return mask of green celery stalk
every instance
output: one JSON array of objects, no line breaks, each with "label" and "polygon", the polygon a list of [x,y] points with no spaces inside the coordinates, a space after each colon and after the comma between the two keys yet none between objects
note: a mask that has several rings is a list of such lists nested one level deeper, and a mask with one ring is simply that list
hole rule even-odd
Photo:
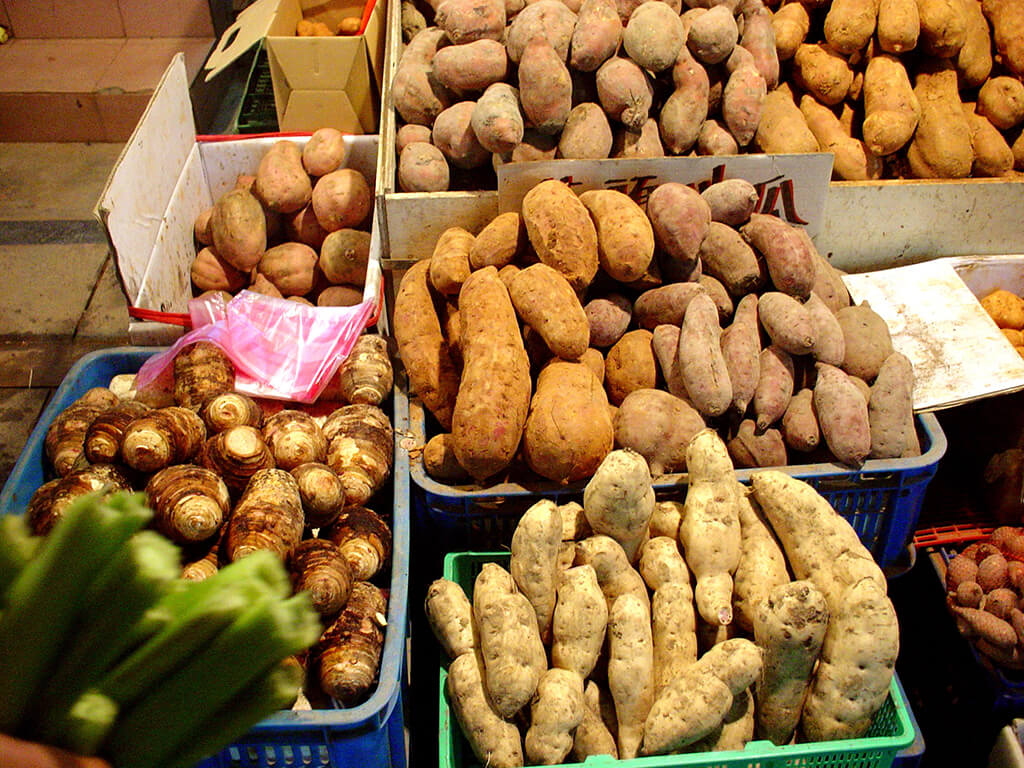
[{"label": "green celery stalk", "polygon": [[291,705],[294,701],[303,681],[302,667],[296,663],[280,663],[263,676],[253,681],[235,695],[230,702],[207,719],[186,742],[179,744],[173,753],[174,758],[162,768],[189,768],[245,734],[256,724],[272,714]]},{"label": "green celery stalk", "polygon": [[308,593],[300,593],[286,600],[264,598],[254,604],[228,628],[219,634],[209,645],[156,687],[121,716],[104,748],[114,764],[142,768],[156,768],[174,757],[174,750],[181,744],[195,737],[206,720],[231,700],[237,692],[284,658],[311,646],[321,634],[321,624]]},{"label": "green celery stalk", "polygon": [[97,689],[116,700],[123,708],[143,695],[160,680],[189,659],[212,638],[237,619],[248,606],[264,596],[282,599],[290,593],[289,576],[279,559],[269,552],[259,551],[225,567],[208,579],[200,582],[182,582],[187,586],[169,593],[138,622],[154,632],[149,635],[138,626],[132,631],[133,641],[144,640],[97,684]]},{"label": "green celery stalk", "polygon": [[96,692],[86,692],[76,701],[67,714],[64,725],[65,729],[59,744],[55,742],[46,742],[59,746],[81,755],[95,755],[115,724],[119,709],[116,702]]},{"label": "green celery stalk", "polygon": [[6,603],[4,596],[8,588],[34,554],[41,539],[32,535],[23,515],[2,515],[0,519],[0,608]]},{"label": "green celery stalk", "polygon": [[132,645],[136,645],[166,629],[200,604],[210,595],[229,583],[259,581],[268,587],[271,594],[284,598],[291,593],[290,577],[277,557],[268,552],[258,551],[240,560],[229,564],[208,579],[198,582],[179,580],[175,589],[148,610],[132,630]]},{"label": "green celery stalk", "polygon": [[27,731],[41,742],[71,747],[62,740],[68,731],[67,719],[72,706],[82,693],[99,681],[127,649],[131,628],[148,607],[158,600],[180,574],[180,552],[177,546],[155,531],[144,530],[136,533],[108,564],[90,587],[87,612],[78,624],[72,640],[58,660],[45,691],[41,693],[26,724]]},{"label": "green celery stalk", "polygon": [[76,500],[42,543],[36,556],[29,561],[9,588],[6,608],[0,618],[0,731],[16,735],[21,732],[28,709],[68,641],[68,635],[84,608],[81,599],[95,575],[129,538],[152,518],[152,512],[144,504],[144,494],[116,494],[103,501],[97,492]]}]

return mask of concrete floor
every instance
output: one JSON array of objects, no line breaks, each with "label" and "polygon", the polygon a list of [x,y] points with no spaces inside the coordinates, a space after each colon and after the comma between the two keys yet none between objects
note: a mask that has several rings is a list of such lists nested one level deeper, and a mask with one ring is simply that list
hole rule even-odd
[{"label": "concrete floor", "polygon": [[33,143],[0,143],[0,274],[5,275],[6,289],[0,292],[0,477],[5,483],[45,404],[72,364],[89,351],[128,344],[127,305],[103,231],[91,211],[121,150],[121,144]]}]

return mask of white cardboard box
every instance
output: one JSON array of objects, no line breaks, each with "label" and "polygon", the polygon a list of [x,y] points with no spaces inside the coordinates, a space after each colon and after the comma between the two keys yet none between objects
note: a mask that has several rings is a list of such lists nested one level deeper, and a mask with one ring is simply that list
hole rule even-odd
[{"label": "white cardboard box", "polygon": [[[192,230],[196,216],[234,186],[238,174],[254,173],[265,150],[281,137],[219,137],[197,141],[183,56],[178,53],[165,72],[142,117],[114,167],[94,211],[103,226],[115,258],[119,279],[131,307],[170,313],[187,313],[192,293],[189,269],[196,254]],[[345,136],[350,150],[347,165],[362,173],[373,188],[379,139],[376,135]],[[182,334],[182,327],[132,318],[129,324],[129,336],[134,345],[162,345],[171,343]],[[379,229],[374,211],[370,263],[363,298],[379,300],[381,282]],[[306,136],[288,136],[289,140],[304,144]]]}]

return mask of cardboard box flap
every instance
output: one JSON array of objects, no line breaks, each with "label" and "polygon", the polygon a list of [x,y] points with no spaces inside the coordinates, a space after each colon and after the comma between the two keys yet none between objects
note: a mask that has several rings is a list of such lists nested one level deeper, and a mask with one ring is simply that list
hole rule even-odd
[{"label": "cardboard box flap", "polygon": [[156,88],[143,115],[110,174],[94,213],[103,225],[112,249],[123,289],[131,303],[138,295],[151,253],[158,238],[165,212],[196,139],[188,79],[183,53],[178,52],[173,58]]},{"label": "cardboard box flap", "polygon": [[279,0],[258,0],[238,14],[234,23],[226,30],[209,56],[204,66],[208,71],[205,80],[209,81],[267,36],[273,23],[278,10]]}]

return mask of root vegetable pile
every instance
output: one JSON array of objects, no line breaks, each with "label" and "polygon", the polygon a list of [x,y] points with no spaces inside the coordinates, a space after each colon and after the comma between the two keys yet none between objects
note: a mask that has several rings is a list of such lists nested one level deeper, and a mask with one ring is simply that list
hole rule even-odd
[{"label": "root vegetable pile", "polygon": [[345,166],[348,152],[341,133],[331,127],[316,130],[304,145],[283,139],[270,146],[252,175],[239,175],[235,187],[216,201],[213,207],[200,213],[193,227],[197,253],[189,271],[195,295],[222,291],[229,297],[242,289],[317,306],[347,306],[361,303],[369,254],[372,193],[366,178],[357,170]]},{"label": "root vegetable pile", "polygon": [[775,469],[755,472],[750,488],[739,484],[724,441],[706,428],[687,444],[687,461],[696,477],[681,501],[654,502],[651,478],[642,456],[626,448],[610,452],[586,488],[582,505],[541,499],[525,512],[514,533],[508,567],[485,561],[473,585],[437,578],[426,591],[425,610],[434,633],[450,660],[445,696],[480,764],[499,767],[584,761],[591,754],[626,758],[682,752],[735,750],[758,738],[778,744],[855,739],[865,735],[889,695],[899,644],[898,624],[882,573],[850,525],[811,486]]},{"label": "root vegetable pile", "polygon": [[1002,177],[1024,170],[1024,81],[1024,4],[1019,0],[824,0],[731,0],[719,3],[690,0],[651,4],[628,0],[488,0],[403,0],[402,31],[406,44],[391,85],[400,126],[396,138],[399,189],[411,193],[487,187],[490,167],[529,160],[721,154],[831,152],[835,179]]},{"label": "root vegetable pile", "polygon": [[[51,479],[33,493],[22,523],[36,538],[53,536],[79,497],[135,488],[153,511],[145,522],[176,545],[169,556],[175,589],[219,579],[234,565],[271,559],[281,571],[285,594],[299,593],[318,617],[309,650],[285,679],[301,678],[307,709],[312,703],[329,708],[329,696],[345,706],[356,706],[374,692],[383,646],[387,609],[387,567],[391,560],[390,499],[379,493],[392,473],[393,437],[390,419],[380,406],[391,394],[393,375],[385,338],[366,332],[356,344],[356,353],[342,365],[335,389],[346,392],[351,399],[325,401],[302,411],[299,404],[255,400],[233,390],[235,373],[217,346],[204,342],[184,347],[175,359],[173,388],[127,392],[133,399],[120,400],[109,388],[91,389],[55,419],[45,439]],[[5,544],[3,583],[18,550]]]},{"label": "root vegetable pile", "polygon": [[501,213],[477,235],[453,227],[441,236],[431,257],[415,264],[403,277],[394,307],[395,337],[414,392],[436,419],[424,457],[425,468],[436,480],[480,483],[539,476],[561,484],[586,480],[613,448],[631,448],[642,455],[655,476],[686,471],[686,444],[705,425],[718,430],[738,468],[836,461],[857,468],[867,459],[898,459],[921,454],[913,414],[913,367],[894,347],[885,320],[866,303],[853,305],[838,271],[821,256],[803,230],[771,215],[752,213],[756,192],[746,180],[731,179],[709,185],[702,193],[676,182],[653,189],[644,208],[619,191],[586,191],[578,197],[560,180],[543,181],[526,194],[520,212]]},{"label": "root vegetable pile", "polygon": [[946,567],[945,582],[948,607],[961,634],[971,639],[977,650],[998,666],[1016,670],[1024,669],[1024,614],[1020,609],[1021,596],[1024,592],[1024,530],[1015,526],[1002,526],[997,528],[984,540],[972,543],[953,556]]}]

